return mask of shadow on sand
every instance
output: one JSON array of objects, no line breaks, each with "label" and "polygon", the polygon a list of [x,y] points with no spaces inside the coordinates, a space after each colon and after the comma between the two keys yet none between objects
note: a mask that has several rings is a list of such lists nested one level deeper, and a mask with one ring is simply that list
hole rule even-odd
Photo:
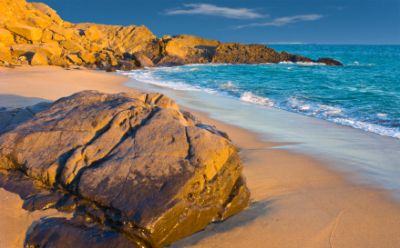
[{"label": "shadow on sand", "polygon": [[49,100],[41,98],[31,97],[27,97],[15,95],[4,94],[0,94],[0,108],[22,108],[34,105],[43,102],[50,102]]},{"label": "shadow on sand", "polygon": [[268,211],[272,203],[272,200],[267,201],[257,202],[252,203],[249,208],[234,216],[222,222],[215,223],[210,225],[204,230],[175,243],[170,246],[172,248],[184,247],[197,244],[199,242],[203,239],[216,235],[227,232],[241,226],[243,226],[254,221],[259,217],[265,215]]}]

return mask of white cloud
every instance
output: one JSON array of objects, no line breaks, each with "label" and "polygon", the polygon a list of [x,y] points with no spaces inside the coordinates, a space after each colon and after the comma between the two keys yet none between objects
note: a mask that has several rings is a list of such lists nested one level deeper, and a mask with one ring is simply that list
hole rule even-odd
[{"label": "white cloud", "polygon": [[254,23],[246,24],[235,27],[238,28],[255,27],[274,26],[276,27],[283,26],[293,23],[308,21],[315,21],[320,19],[324,16],[317,14],[309,14],[305,15],[288,16],[276,18],[271,21],[266,22]]},{"label": "white cloud", "polygon": [[184,4],[184,8],[170,9],[166,10],[165,14],[170,15],[203,15],[216,16],[234,19],[253,19],[267,17],[267,16],[259,13],[253,9],[245,8],[234,8],[218,6],[211,4],[200,3],[198,4]]}]

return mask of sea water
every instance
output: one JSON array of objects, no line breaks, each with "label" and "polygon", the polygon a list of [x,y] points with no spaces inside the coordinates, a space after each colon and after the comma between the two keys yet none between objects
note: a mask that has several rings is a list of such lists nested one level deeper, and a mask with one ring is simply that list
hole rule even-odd
[{"label": "sea water", "polygon": [[385,188],[400,192],[400,46],[336,45],[274,45],[275,49],[304,55],[312,58],[329,57],[340,60],[344,65],[339,67],[312,63],[290,63],[251,65],[197,64],[173,67],[150,68],[123,73],[142,83],[130,83],[129,86],[164,92],[176,99],[179,103],[201,111],[206,111],[216,118],[269,136],[278,141],[299,143],[291,149],[310,153],[317,156],[332,158],[342,170],[362,172],[356,174]]},{"label": "sea water", "polygon": [[131,75],[141,81],[179,90],[194,91],[204,91],[214,94],[220,94],[232,96],[239,100],[261,105],[267,105],[294,112],[319,118],[371,132],[400,139],[400,46],[354,46],[302,45],[277,45],[272,47],[280,51],[286,51],[300,54],[314,58],[325,57],[331,57],[339,60],[344,63],[344,67],[333,67],[310,63],[295,64],[288,62],[277,64],[247,65],[189,65],[177,67],[166,67],[149,70],[132,71]]}]

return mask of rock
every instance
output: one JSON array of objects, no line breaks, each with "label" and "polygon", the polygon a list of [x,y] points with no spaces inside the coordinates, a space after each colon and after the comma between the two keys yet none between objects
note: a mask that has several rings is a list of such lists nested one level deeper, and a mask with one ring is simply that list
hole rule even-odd
[{"label": "rock", "polygon": [[75,221],[70,221],[64,218],[47,218],[39,221],[28,235],[26,241],[26,247],[47,247],[68,248],[72,247],[77,248],[107,248],[111,247],[126,248],[139,248],[140,246],[135,245],[125,236],[111,229],[109,230],[104,230],[100,227],[95,225],[87,226],[83,226],[82,223]]},{"label": "rock", "polygon": [[125,60],[123,60],[119,62],[119,70],[128,71],[133,70],[138,68],[137,64],[133,61]]},{"label": "rock", "polygon": [[76,65],[80,65],[82,64],[82,60],[80,58],[77,54],[69,54],[67,55],[67,59],[69,59],[72,63]]},{"label": "rock", "polygon": [[41,29],[44,29],[48,27],[52,24],[52,20],[48,18],[44,18],[37,16],[33,17],[29,17],[27,20],[27,22],[30,26],[34,26],[37,27]]},{"label": "rock", "polygon": [[136,53],[132,56],[135,58],[138,63],[139,67],[153,67],[154,65],[153,61],[144,54],[142,53]]},{"label": "rock", "polygon": [[96,58],[94,54],[93,53],[85,52],[80,52],[79,55],[80,59],[87,64],[94,64],[96,62]]},{"label": "rock", "polygon": [[100,31],[97,27],[98,26],[89,26],[84,30],[84,34],[87,39],[91,41],[96,41],[102,38],[102,35]]},{"label": "rock", "polygon": [[338,66],[342,66],[344,65],[340,62],[331,58],[321,58],[319,59],[315,62],[322,63],[328,65]]},{"label": "rock", "polygon": [[11,111],[8,111],[0,109],[0,133],[1,133],[9,126],[12,121],[13,117],[12,113],[9,112]]},{"label": "rock", "polygon": [[63,50],[57,42],[51,41],[52,42],[43,43],[39,45],[39,49],[38,50],[44,53],[48,56],[61,56]]},{"label": "rock", "polygon": [[280,61],[279,53],[274,50],[263,45],[246,45],[235,43],[226,43],[218,46],[212,60],[213,63],[221,63],[244,64],[269,63],[276,63]]},{"label": "rock", "polygon": [[119,63],[118,64],[118,59],[116,58],[114,54],[108,54],[108,58],[110,65],[114,67],[118,65]]},{"label": "rock", "polygon": [[46,54],[42,52],[36,52],[33,56],[30,61],[30,65],[48,65],[48,58]]},{"label": "rock", "polygon": [[8,46],[14,43],[14,38],[12,34],[7,30],[2,28],[0,28],[0,43],[2,43],[7,46]]},{"label": "rock", "polygon": [[0,63],[2,63],[7,66],[12,63],[12,60],[10,48],[5,46],[1,43],[0,44]]},{"label": "rock", "polygon": [[56,33],[52,33],[52,39],[55,41],[62,41],[66,40],[65,37]]},{"label": "rock", "polygon": [[175,66],[184,65],[185,63],[184,59],[175,56],[171,56],[167,55],[167,56],[162,57],[162,59],[158,61],[157,66]]},{"label": "rock", "polygon": [[33,2],[31,3],[30,3],[34,8],[46,15],[54,22],[59,25],[62,25],[63,21],[57,13],[57,12],[45,4],[43,3],[37,2]]},{"label": "rock", "polygon": [[12,51],[15,56],[19,56],[24,55],[28,53],[34,54],[35,53],[42,53],[47,55],[45,56],[60,56],[62,53],[62,48],[55,42],[47,42],[49,43],[35,44],[17,44],[10,47]]},{"label": "rock", "polygon": [[167,39],[165,47],[165,53],[170,56],[179,58],[183,60],[188,61],[188,63],[201,63],[210,62],[212,57],[215,52],[215,48],[219,45],[219,42],[214,40],[209,40],[194,36],[186,35],[180,35],[170,38],[172,39]]},{"label": "rock", "polygon": [[44,29],[43,32],[41,40],[43,43],[52,42],[53,42],[53,32],[48,29]]},{"label": "rock", "polygon": [[282,52],[280,55],[280,61],[287,62],[291,62],[295,63],[300,62],[312,63],[314,62],[313,60],[303,56],[298,55],[290,54],[286,52]]},{"label": "rock", "polygon": [[81,45],[76,42],[70,40],[66,40],[61,42],[60,43],[62,47],[70,52],[80,52],[85,50]]},{"label": "rock", "polygon": [[18,57],[27,53],[35,53],[37,48],[39,48],[35,45],[29,44],[16,44],[12,46],[11,47],[11,48],[13,55]]},{"label": "rock", "polygon": [[[163,247],[205,228],[210,222],[223,220],[245,208],[249,202],[249,192],[241,175],[242,168],[237,150],[226,136],[212,127],[200,123],[188,114],[180,112],[178,107],[171,99],[159,94],[147,94],[138,92],[115,94],[105,94],[93,91],[85,91],[56,101],[48,109],[38,113],[32,118],[0,136],[0,168],[21,171],[33,180],[40,182],[62,194],[67,193],[76,197],[77,211],[83,211],[84,218],[77,223],[73,220],[59,220],[51,224],[38,224],[27,238],[27,244],[50,245],[68,243],[68,247],[78,247],[82,244],[92,247],[91,233],[97,233],[105,239],[98,239],[95,247],[109,247],[129,239],[134,247]],[[114,243],[107,238],[106,229],[112,229],[118,242]],[[101,231],[87,232],[90,225],[88,219],[100,227]],[[73,238],[66,240],[68,236]]]},{"label": "rock", "polygon": [[24,38],[29,41],[38,41],[41,39],[42,35],[42,31],[41,29],[26,25],[20,24],[12,24],[7,26],[7,29],[12,32]]},{"label": "rock", "polygon": [[63,67],[68,67],[70,66],[72,62],[65,57],[63,56],[61,57],[55,56],[49,58],[49,64]]},{"label": "rock", "polygon": [[68,29],[58,25],[54,24],[47,28],[51,31],[57,36],[54,37],[57,37],[57,40],[65,40],[69,41],[71,40],[73,36],[75,31],[72,29]]},{"label": "rock", "polygon": [[85,31],[83,32],[97,30],[102,34],[102,39],[108,42],[104,44],[104,48],[110,47],[114,51],[131,53],[132,54],[136,52],[143,52],[152,54],[154,53],[158,53],[158,47],[153,47],[153,41],[157,38],[147,27],[143,26],[124,26],[102,25],[87,23],[84,23],[75,25],[76,28]]}]

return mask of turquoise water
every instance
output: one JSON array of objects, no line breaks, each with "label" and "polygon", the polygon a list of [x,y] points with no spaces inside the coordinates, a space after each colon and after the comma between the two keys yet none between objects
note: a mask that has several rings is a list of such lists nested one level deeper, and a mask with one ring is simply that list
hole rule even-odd
[{"label": "turquoise water", "polygon": [[400,139],[400,46],[334,45],[275,45],[270,46],[278,50],[301,54],[315,59],[321,57],[331,57],[339,60],[344,63],[344,67],[333,67],[316,64],[295,64],[291,63],[250,65],[188,65],[176,67],[166,67],[137,70],[126,73],[137,80],[146,83],[183,91],[200,91],[215,95],[223,95],[251,104],[272,107],[321,119],[385,136],[389,136]]}]

